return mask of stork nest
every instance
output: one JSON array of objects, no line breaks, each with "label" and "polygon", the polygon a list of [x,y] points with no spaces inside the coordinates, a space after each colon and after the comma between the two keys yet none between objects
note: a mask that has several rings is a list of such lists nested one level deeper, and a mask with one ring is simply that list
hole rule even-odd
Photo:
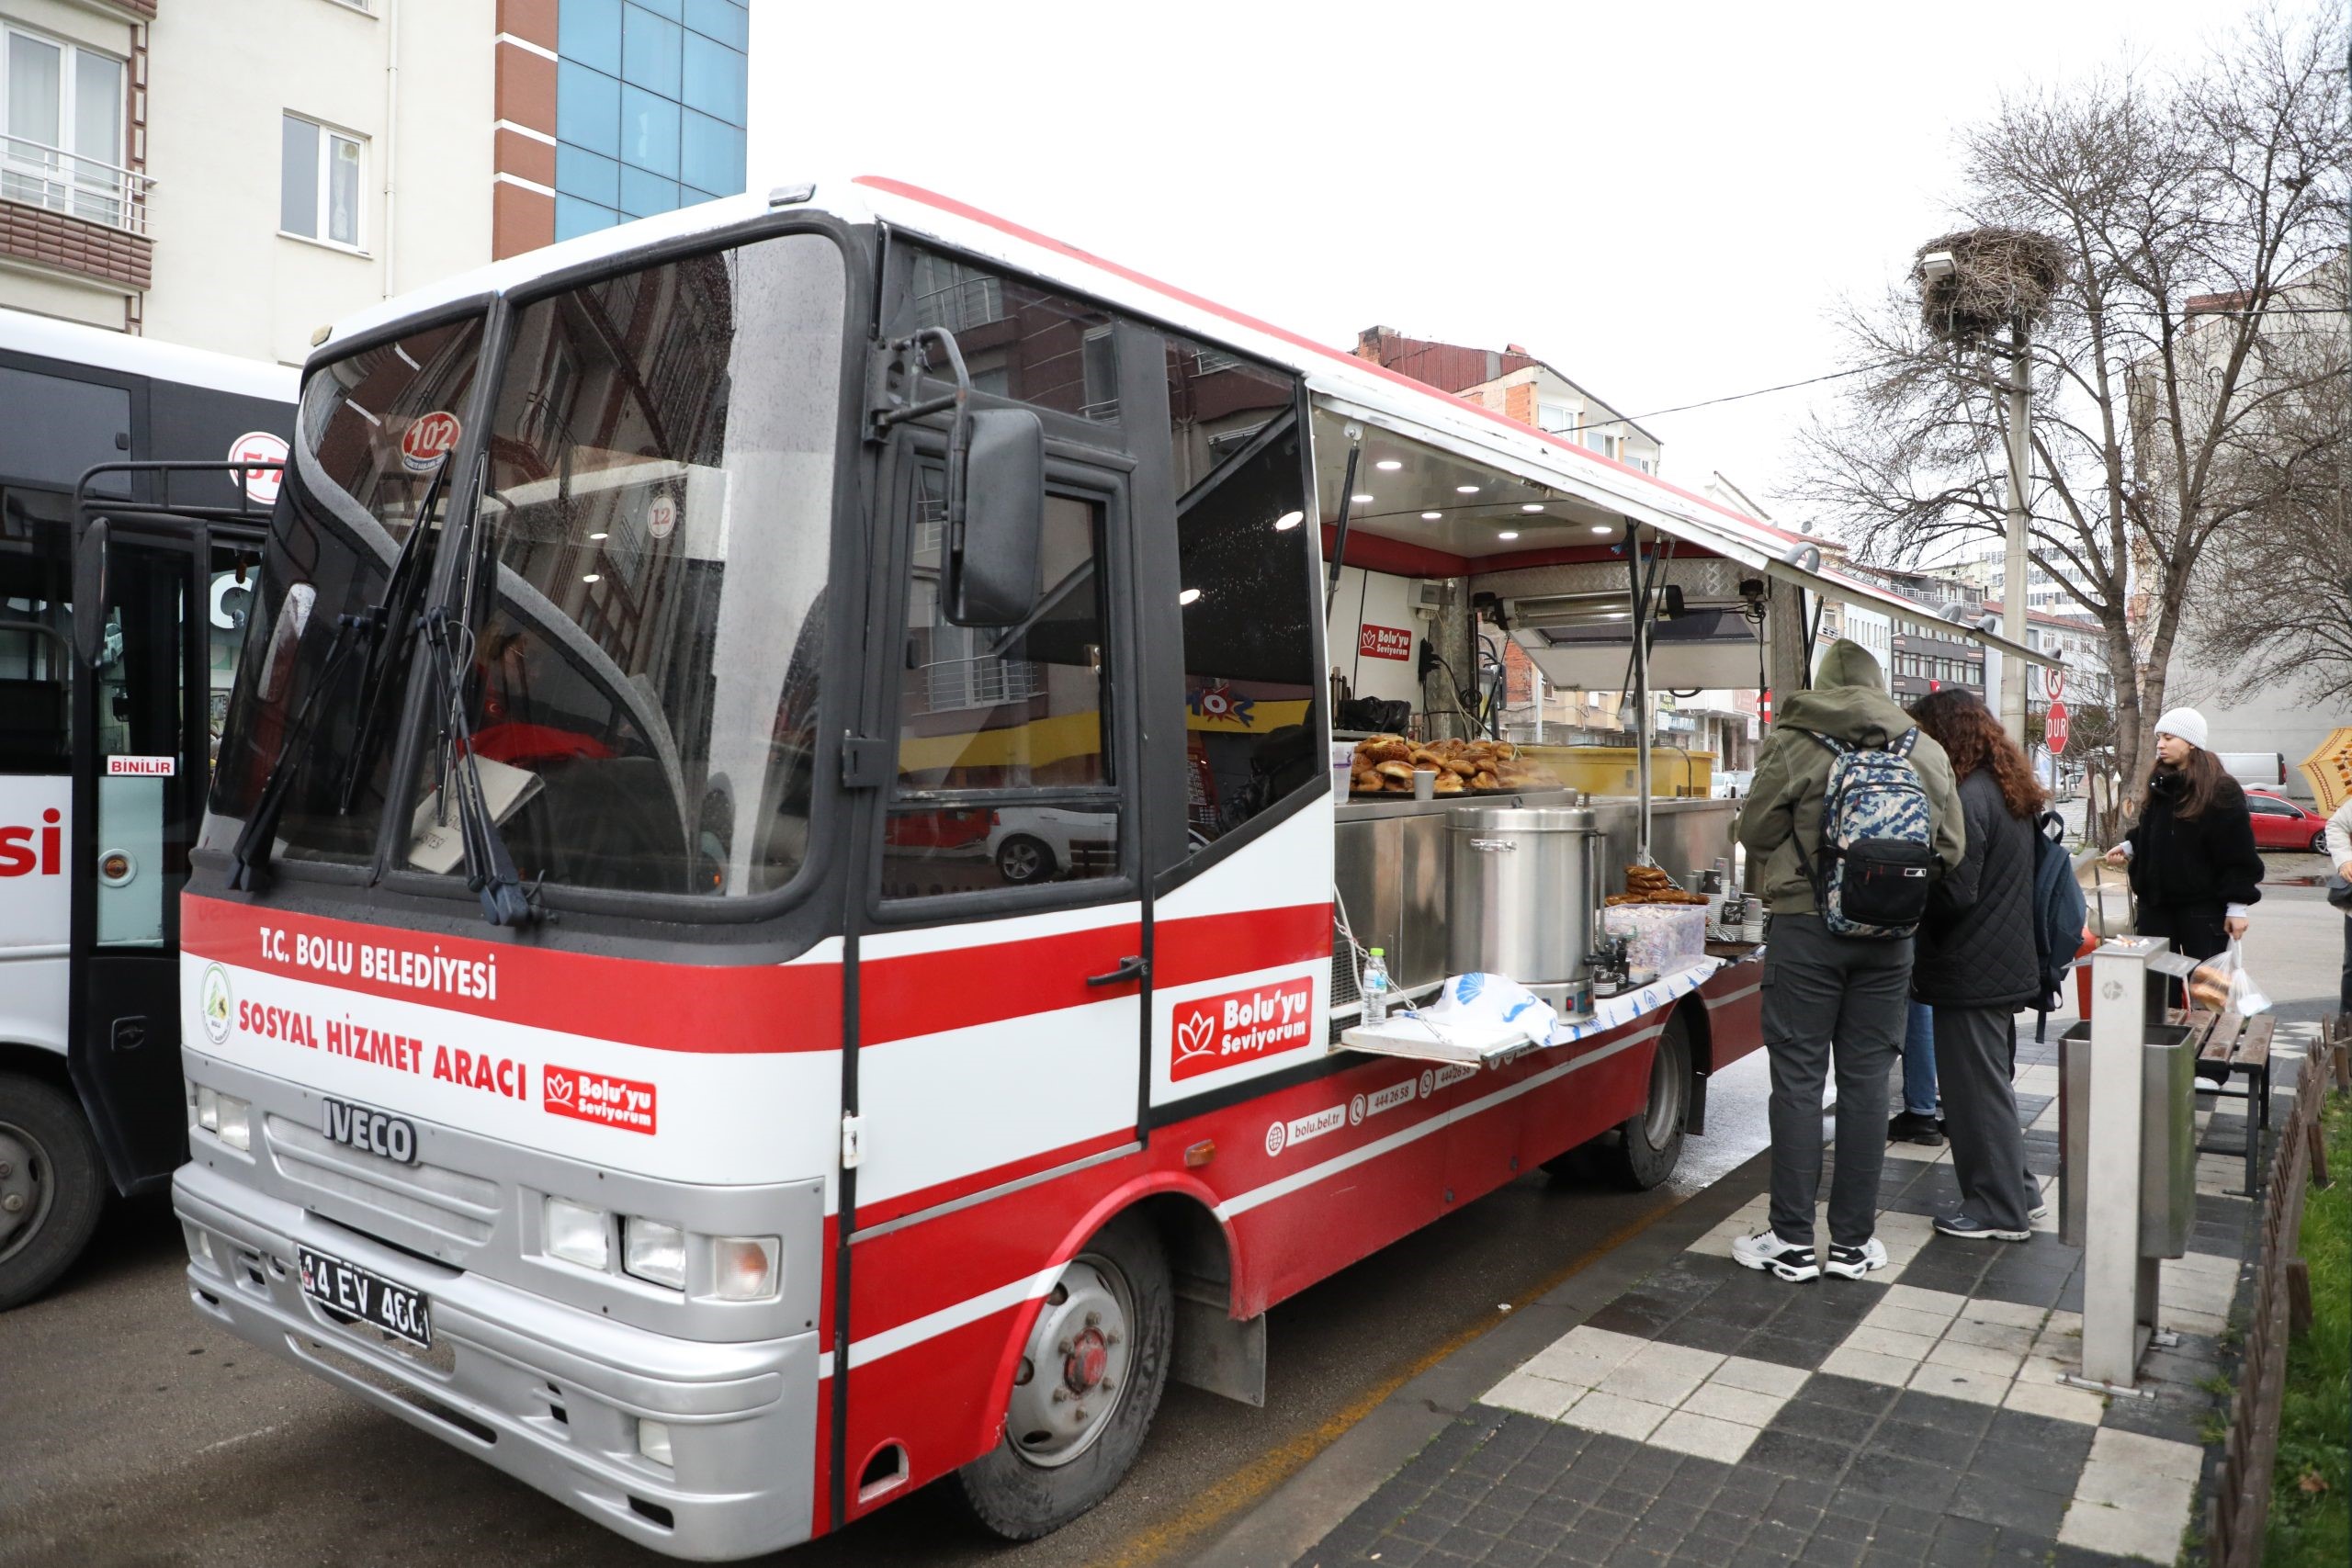
[{"label": "stork nest", "polygon": [[1963,347],[1983,341],[2021,320],[2029,325],[2042,314],[2069,271],[2069,253],[2056,241],[2031,230],[1989,227],[1948,234],[1928,242],[1916,254],[1921,258],[1938,252],[1950,252],[1955,265],[1953,273],[1930,281],[1917,264],[1911,276],[1920,286],[1923,322],[1939,337]]}]

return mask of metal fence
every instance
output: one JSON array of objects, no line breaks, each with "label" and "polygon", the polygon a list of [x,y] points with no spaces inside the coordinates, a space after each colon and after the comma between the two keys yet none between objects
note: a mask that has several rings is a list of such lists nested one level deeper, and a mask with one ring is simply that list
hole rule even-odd
[{"label": "metal fence", "polygon": [[[2262,1560],[2274,1476],[2290,1340],[2309,1328],[2312,1314],[2308,1269],[2298,1250],[2307,1187],[2328,1185],[2322,1111],[2332,1081],[2339,1089],[2352,1089],[2352,1018],[2330,1018],[2298,1077],[2295,1097],[2275,1147],[2261,1234],[2255,1297],[2224,1451],[2208,1516],[2209,1562],[2215,1568],[2257,1568]],[[2248,1105],[2250,1135],[2255,1107]]]}]

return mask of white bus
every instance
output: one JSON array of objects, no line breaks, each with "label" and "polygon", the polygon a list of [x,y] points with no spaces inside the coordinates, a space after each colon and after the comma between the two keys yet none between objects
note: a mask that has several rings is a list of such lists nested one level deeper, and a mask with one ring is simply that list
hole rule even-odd
[{"label": "white bus", "polygon": [[[1803,543],[1594,454],[941,197],[872,178],[718,202],[554,246],[343,322],[315,355],[182,920],[190,1160],[175,1184],[199,1314],[654,1550],[700,1560],[751,1555],[826,1532],[948,1474],[986,1524],[1012,1538],[1040,1535],[1092,1506],[1132,1464],[1168,1379],[1262,1401],[1266,1308],[1419,1226],[1583,1145],[1635,1186],[1661,1181],[1702,1119],[1707,1076],[1760,1043],[1753,952],[1698,958],[1517,1055],[1425,1062],[1350,1047],[1360,942],[1383,944],[1412,997],[1446,976],[1445,799],[1335,799],[1331,671],[1351,662],[1359,693],[1412,693],[1425,736],[1466,738],[1477,718],[1406,671],[1419,640],[1457,671],[1508,634],[1563,681],[1617,683],[1638,625],[1654,627],[1661,686],[1744,685],[1798,588],[1871,598],[1820,575]],[[1593,818],[1678,871],[1725,852],[1730,802],[1647,799],[1637,784]],[[1481,803],[1577,804],[1555,789]]]},{"label": "white bus", "polygon": [[[283,452],[293,425],[294,371],[0,310],[0,1311],[38,1294],[69,1267],[96,1229],[107,1194],[156,1188],[187,1156],[177,1036],[177,902],[254,581],[275,479],[233,462]],[[96,667],[77,681],[71,644],[75,489],[88,473],[90,504],[117,515],[116,588]],[[209,461],[168,481],[151,464],[167,457]]]}]

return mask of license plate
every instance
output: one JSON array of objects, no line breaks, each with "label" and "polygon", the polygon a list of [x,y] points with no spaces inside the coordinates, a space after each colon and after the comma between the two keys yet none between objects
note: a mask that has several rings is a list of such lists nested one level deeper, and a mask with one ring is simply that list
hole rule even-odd
[{"label": "license plate", "polygon": [[337,1258],[298,1247],[301,1287],[307,1295],[341,1316],[360,1320],[423,1348],[431,1346],[431,1323],[424,1294]]},{"label": "license plate", "polygon": [[410,1121],[353,1103],[329,1099],[323,1100],[323,1134],[331,1141],[403,1164],[415,1164],[417,1156],[417,1141],[414,1126]]}]

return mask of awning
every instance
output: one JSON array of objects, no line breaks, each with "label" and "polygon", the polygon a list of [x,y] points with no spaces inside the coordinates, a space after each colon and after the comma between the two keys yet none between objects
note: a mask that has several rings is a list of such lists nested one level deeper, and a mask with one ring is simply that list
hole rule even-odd
[{"label": "awning", "polygon": [[[1817,542],[1743,514],[1650,476],[1568,448],[1558,437],[1428,396],[1387,398],[1385,386],[1342,372],[1307,377],[1316,409],[1329,422],[1364,428],[1366,446],[1418,446],[1510,481],[1510,500],[1533,511],[1539,493],[1586,517],[1622,520],[1713,553],[1773,581],[1794,585],[1830,601],[1914,619],[1939,620],[1934,609],[1861,579],[1819,567]],[[1453,506],[1441,519],[1422,524],[1416,513],[1383,496],[1380,515],[1351,517],[1367,535],[1407,546],[1419,542],[1467,560],[1470,571],[1528,564],[1525,548],[1542,517],[1529,517],[1525,539],[1485,547],[1470,542]],[[2052,665],[2060,660],[1993,632],[1945,622],[1951,635],[2033,664]],[[1317,430],[1319,473],[1345,458],[1329,450],[1329,423]],[[1326,473],[1326,520],[1337,508],[1333,476]],[[1509,511],[1498,510],[1480,520],[1509,525]],[[1623,533],[1594,526],[1594,534]]]}]

